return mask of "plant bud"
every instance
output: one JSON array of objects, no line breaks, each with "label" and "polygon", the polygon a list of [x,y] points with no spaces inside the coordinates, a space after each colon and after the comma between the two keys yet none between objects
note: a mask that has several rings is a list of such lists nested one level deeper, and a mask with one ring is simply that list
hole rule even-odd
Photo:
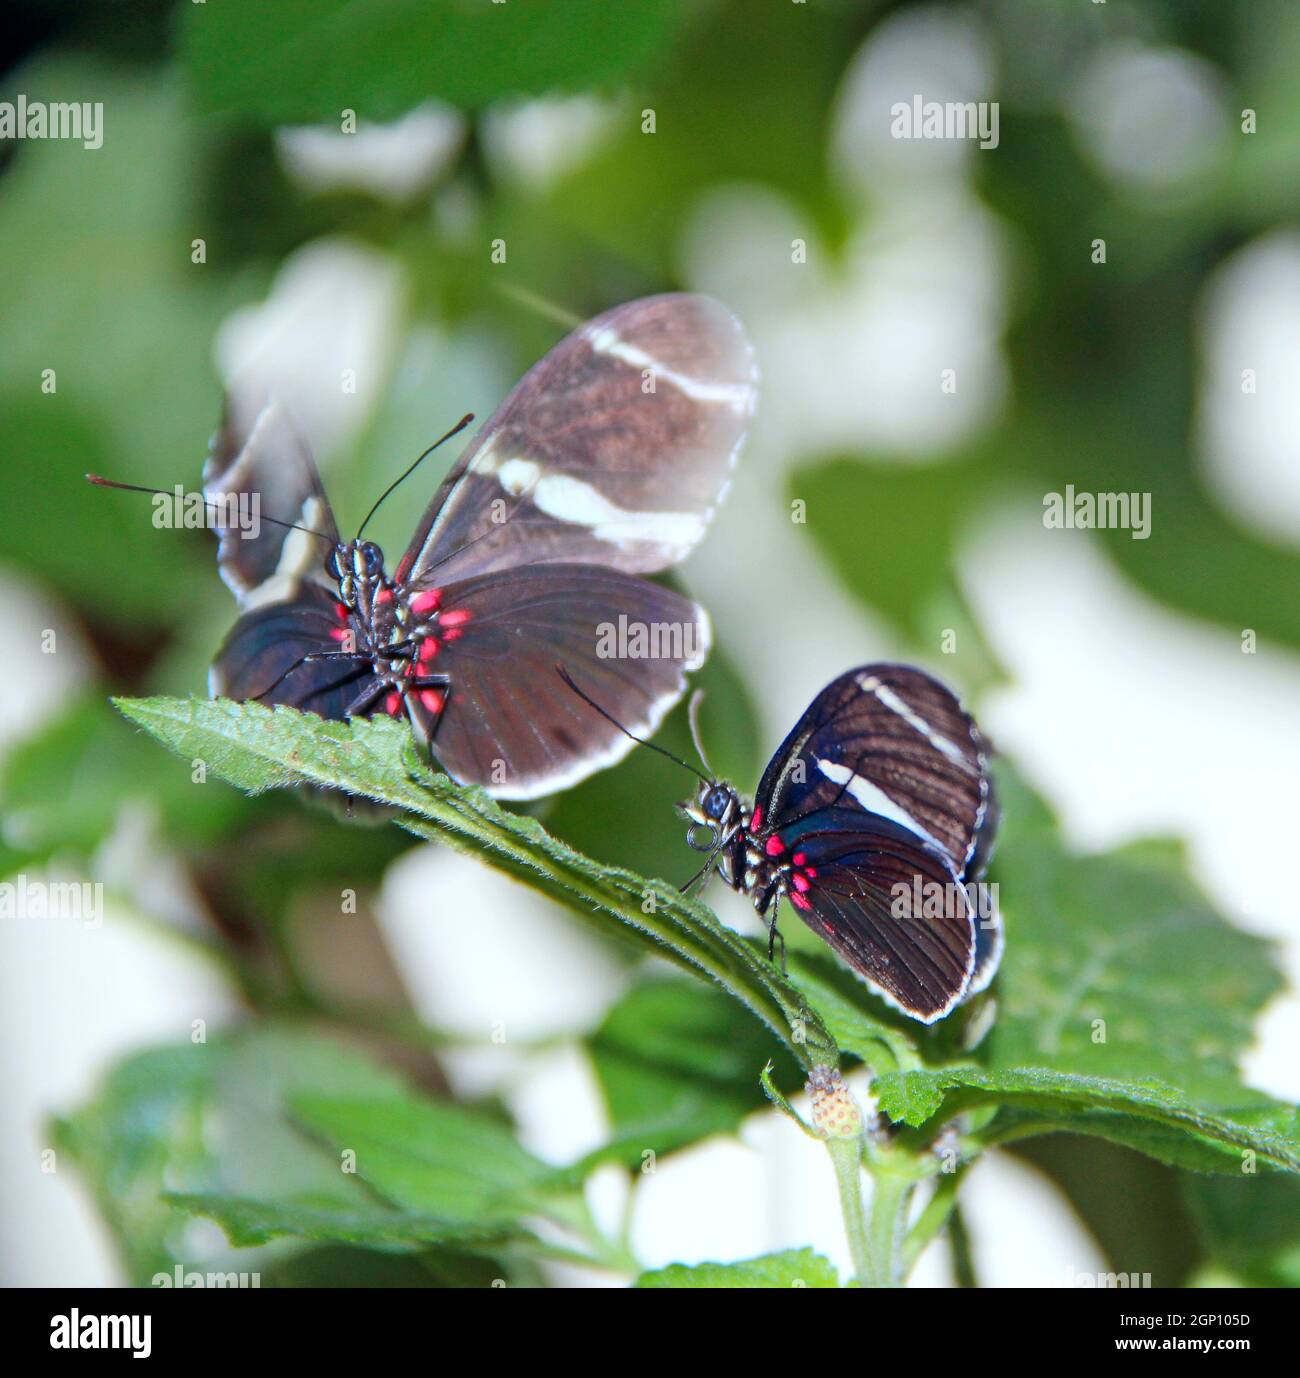
[{"label": "plant bud", "polygon": [[839,1070],[829,1065],[813,1067],[805,1087],[811,1101],[811,1111],[813,1126],[824,1138],[855,1138],[863,1133],[864,1124],[861,1112]]}]

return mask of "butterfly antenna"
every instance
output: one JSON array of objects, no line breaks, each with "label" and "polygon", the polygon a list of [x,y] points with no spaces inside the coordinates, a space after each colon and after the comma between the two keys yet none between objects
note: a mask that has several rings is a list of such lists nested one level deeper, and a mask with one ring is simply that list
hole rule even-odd
[{"label": "butterfly antenna", "polygon": [[704,689],[696,689],[691,696],[688,706],[688,721],[694,748],[711,780],[719,778],[713,769],[704,751],[699,723],[699,710],[705,696]]},{"label": "butterfly antenna", "polygon": [[389,485],[372,507],[358,530],[356,539],[360,540],[363,531],[380,506],[393,491],[412,474],[424,460],[440,446],[466,428],[474,419],[474,413],[466,415],[450,430],[426,449],[398,478]]},{"label": "butterfly antenna", "polygon": [[576,685],[563,664],[557,664],[555,668],[558,675],[573,692],[621,732],[635,742],[661,754],[695,775],[706,784],[711,783],[709,778],[680,758],[658,745],[634,734]]},{"label": "butterfly antenna", "polygon": [[[90,482],[98,486],[165,497],[170,499],[174,497],[174,493],[150,487],[111,480],[99,475],[88,473],[84,477]],[[258,519],[287,529],[298,530],[335,544],[335,537],[298,524],[258,514]],[[203,504],[205,508],[221,513],[225,511],[222,504],[206,499]]]}]

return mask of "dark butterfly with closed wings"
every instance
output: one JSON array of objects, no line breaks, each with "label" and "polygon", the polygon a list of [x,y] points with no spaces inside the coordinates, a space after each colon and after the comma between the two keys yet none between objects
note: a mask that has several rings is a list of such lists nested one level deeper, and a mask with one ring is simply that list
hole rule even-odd
[{"label": "dark butterfly with closed wings", "polygon": [[[692,601],[643,577],[679,563],[698,542],[726,489],[757,396],[753,353],[738,323],[719,303],[696,295],[668,294],[635,301],[598,316],[565,338],[529,371],[478,433],[444,480],[391,576],[373,542],[341,540],[312,455],[281,409],[269,404],[247,427],[229,420],[218,435],[204,473],[205,495],[215,507],[258,493],[262,510],[295,525],[267,525],[253,541],[231,527],[220,534],[219,565],[243,610],[210,671],[211,694],[297,707],[334,720],[383,712],[408,719],[420,744],[454,777],[505,798],[528,799],[560,789],[621,758],[632,744],[606,723],[595,723],[556,682],[552,667],[558,658],[574,665],[625,721],[650,734],[685,690],[684,674],[702,664],[711,639],[707,614]],[[673,629],[648,640],[637,657],[610,652],[609,628]]]},{"label": "dark butterfly with closed wings", "polygon": [[756,910],[769,924],[769,956],[782,898],[878,995],[911,1017],[930,1024],[946,1015],[959,1001],[985,988],[996,973],[1002,946],[1000,917],[985,904],[976,887],[991,854],[998,815],[984,742],[975,723],[945,686],[920,670],[901,665],[875,664],[848,671],[821,690],[768,764],[750,808],[731,784],[705,778],[694,800],[679,806],[692,823],[687,842],[708,854],[702,874],[716,870],[734,889],[752,897]]}]

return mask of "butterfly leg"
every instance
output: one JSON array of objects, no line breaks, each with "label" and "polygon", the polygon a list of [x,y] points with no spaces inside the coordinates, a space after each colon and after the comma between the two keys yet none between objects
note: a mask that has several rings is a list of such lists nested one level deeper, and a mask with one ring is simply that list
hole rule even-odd
[{"label": "butterfly leg", "polygon": [[767,957],[769,962],[773,963],[778,943],[780,951],[780,968],[782,976],[787,976],[786,951],[785,940],[778,927],[780,896],[774,887],[768,890],[758,911],[760,917],[768,923],[768,944]]},{"label": "butterfly leg", "polygon": [[774,949],[779,943],[780,965],[780,970],[783,977],[788,975],[786,959],[786,946],[784,938],[777,925],[778,906],[774,906],[771,918],[769,922],[768,941],[768,962],[774,961]]},{"label": "butterfly leg", "polygon": [[291,665],[267,688],[249,699],[250,702],[257,702],[273,692],[296,670],[304,665],[327,660],[346,658],[357,659],[354,653],[339,651],[326,651],[328,652],[309,653],[301,657]]},{"label": "butterfly leg", "polygon": [[[442,720],[453,687],[450,676],[443,674],[422,674],[405,681],[408,687],[414,689],[432,688],[443,691],[443,703],[430,726],[428,733],[428,763],[431,770],[436,771],[437,767],[433,746],[438,726]],[[408,702],[408,715],[412,712]],[[412,717],[413,725],[416,720]]]},{"label": "butterfly leg", "polygon": [[345,720],[364,714],[389,687],[386,682],[379,680],[363,689],[347,706],[344,712]]},{"label": "butterfly leg", "polygon": [[446,706],[451,694],[452,684],[450,677],[445,674],[428,674],[418,676],[408,681],[409,686],[416,689],[433,688],[443,691],[443,706],[437,713],[430,736],[432,737],[446,710]]}]

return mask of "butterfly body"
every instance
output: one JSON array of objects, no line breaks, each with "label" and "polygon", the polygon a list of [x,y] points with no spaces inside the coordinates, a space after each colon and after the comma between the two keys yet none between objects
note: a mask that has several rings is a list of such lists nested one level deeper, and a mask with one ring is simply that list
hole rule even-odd
[{"label": "butterfly body", "polygon": [[766,846],[773,833],[764,833],[755,823],[755,811],[728,781],[703,782],[695,800],[680,807],[693,826],[688,839],[694,847],[692,836],[696,825],[710,830],[710,840],[702,850],[710,851],[712,868],[732,888],[751,897],[760,917],[766,918],[774,901],[789,895],[793,885],[793,858],[784,847],[769,853]]},{"label": "butterfly body", "polygon": [[337,580],[339,626],[331,630],[330,637],[349,649],[333,653],[345,659],[352,650],[372,671],[348,706],[348,716],[366,713],[380,703],[391,716],[413,715],[415,700],[436,720],[445,707],[450,678],[434,669],[433,661],[446,642],[463,637],[470,615],[463,610],[443,607],[443,590],[434,587],[415,594],[387,575],[380,549],[370,542],[341,543],[326,561],[326,572]]},{"label": "butterfly body", "polygon": [[1001,949],[1000,920],[980,911],[974,890],[991,850],[997,812],[983,742],[975,725],[944,685],[906,665],[866,665],[841,676],[818,694],[765,770],[752,806],[727,782],[706,781],[681,811],[692,821],[687,843],[709,855],[705,865],[751,899],[774,940],[780,902],[786,899],[804,922],[883,998],[914,1018],[930,1023],[993,979]]}]

